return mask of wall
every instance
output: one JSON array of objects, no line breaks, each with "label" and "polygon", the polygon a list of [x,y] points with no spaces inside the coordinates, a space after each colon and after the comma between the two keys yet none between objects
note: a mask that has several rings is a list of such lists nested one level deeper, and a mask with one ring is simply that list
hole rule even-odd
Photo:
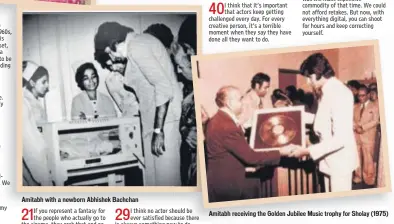
[{"label": "wall", "polygon": [[80,92],[79,88],[74,80],[75,72],[74,68],[77,63],[86,62],[93,62],[97,68],[100,78],[100,82],[98,90],[103,93],[108,94],[103,79],[104,81],[109,72],[100,68],[98,63],[94,61],[94,37],[97,27],[104,22],[115,21],[132,28],[138,33],[142,32],[150,25],[156,23],[162,23],[168,26],[176,37],[179,28],[186,16],[178,14],[148,13],[109,13],[103,12],[101,13],[72,13],[37,15],[24,16],[23,27],[23,59],[35,61],[47,68],[50,74],[50,90],[45,99],[45,105],[49,121],[57,121],[70,118],[72,98]]},{"label": "wall", "polygon": [[[211,117],[217,110],[214,100],[217,90],[224,85],[234,85],[240,88],[242,92],[246,92],[250,87],[250,80],[256,73],[261,72],[267,73],[271,78],[271,86],[270,91],[267,96],[271,95],[273,90],[279,87],[278,72],[279,68],[290,69],[294,69],[298,70],[302,62],[311,54],[318,51],[304,51],[299,52],[280,54],[254,56],[246,57],[233,57],[225,59],[219,59],[199,60],[200,79],[198,81],[200,86],[204,91],[199,91],[201,103]],[[351,79],[364,79],[364,70],[374,71],[373,47],[352,47],[354,48],[332,49],[324,50],[319,52],[323,53],[328,59],[336,72],[338,78],[345,82]],[[311,90],[302,76],[297,76],[297,88],[302,88],[307,91]],[[271,107],[270,97],[265,97],[264,105]]]},{"label": "wall", "polygon": [[373,56],[374,54],[374,46],[365,46],[363,47],[356,47],[339,49],[339,74],[341,79],[346,81],[353,79],[364,79],[365,76],[370,76],[371,72],[375,72],[375,61]]}]

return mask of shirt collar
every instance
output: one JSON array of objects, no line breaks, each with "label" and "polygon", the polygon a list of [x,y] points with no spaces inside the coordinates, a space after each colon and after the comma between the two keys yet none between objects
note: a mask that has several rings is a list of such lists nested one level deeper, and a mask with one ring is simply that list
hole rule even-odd
[{"label": "shirt collar", "polygon": [[332,78],[329,78],[323,86],[322,89],[323,94],[328,92],[326,91],[330,91],[331,88],[336,81],[336,78],[334,77],[330,77]]},{"label": "shirt collar", "polygon": [[[138,35],[134,32],[129,32],[126,37],[125,40],[125,44],[127,48],[127,52],[129,48],[130,50],[130,45],[136,37]],[[127,53],[128,55],[128,52]]]},{"label": "shirt collar", "polygon": [[32,100],[38,101],[39,100],[35,97],[34,97],[33,93],[26,88],[25,89],[24,87],[23,92],[24,97],[29,99]]},{"label": "shirt collar", "polygon": [[240,124],[238,119],[237,118],[234,114],[233,112],[232,112],[227,108],[224,107],[219,109],[229,115],[236,125],[239,125]]},{"label": "shirt collar", "polygon": [[260,104],[261,99],[262,101],[261,96],[260,98],[255,90],[250,90],[249,95],[250,93],[251,98],[257,102],[257,100]]}]

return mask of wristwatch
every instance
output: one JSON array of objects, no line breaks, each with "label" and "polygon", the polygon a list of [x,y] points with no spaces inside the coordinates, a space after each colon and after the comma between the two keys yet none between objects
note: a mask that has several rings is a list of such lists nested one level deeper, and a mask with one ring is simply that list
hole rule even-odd
[{"label": "wristwatch", "polygon": [[155,128],[154,131],[154,133],[158,134],[162,133],[162,129],[158,128]]}]

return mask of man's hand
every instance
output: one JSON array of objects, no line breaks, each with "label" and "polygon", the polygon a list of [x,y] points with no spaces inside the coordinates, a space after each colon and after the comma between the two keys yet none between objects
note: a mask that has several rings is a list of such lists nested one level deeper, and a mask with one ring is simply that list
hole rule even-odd
[{"label": "man's hand", "polygon": [[164,153],[165,152],[164,139],[164,133],[162,132],[160,133],[153,133],[152,144],[152,154],[158,156],[158,157]]},{"label": "man's hand", "polygon": [[186,142],[191,148],[195,149],[197,145],[197,134],[196,127],[192,127],[188,133],[188,134],[185,141],[186,141]]},{"label": "man's hand", "polygon": [[362,134],[364,132],[363,128],[360,126],[358,126],[355,131],[357,132],[355,133]]},{"label": "man's hand", "polygon": [[291,144],[286,146],[285,146],[279,149],[280,155],[283,156],[290,156],[293,151],[299,147],[299,146]]},{"label": "man's hand", "polygon": [[290,157],[297,158],[301,158],[305,156],[307,156],[311,153],[309,153],[309,149],[305,148],[299,146],[299,147],[292,152],[289,156]]}]

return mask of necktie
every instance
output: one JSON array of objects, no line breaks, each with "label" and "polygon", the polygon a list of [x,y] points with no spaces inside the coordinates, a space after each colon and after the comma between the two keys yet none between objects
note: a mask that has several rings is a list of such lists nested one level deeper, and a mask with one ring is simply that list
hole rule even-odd
[{"label": "necktie", "polygon": [[262,109],[263,107],[263,101],[260,97],[259,109]]},{"label": "necktie", "polygon": [[360,121],[361,119],[364,111],[365,105],[365,104],[361,104],[360,117]]}]

